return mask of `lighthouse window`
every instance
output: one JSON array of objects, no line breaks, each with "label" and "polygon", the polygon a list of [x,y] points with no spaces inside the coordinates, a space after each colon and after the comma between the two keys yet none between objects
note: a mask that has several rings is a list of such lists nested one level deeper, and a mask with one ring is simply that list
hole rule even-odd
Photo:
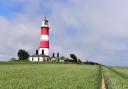
[{"label": "lighthouse window", "polygon": [[46,25],[46,21],[44,21],[44,25]]},{"label": "lighthouse window", "polygon": [[48,25],[48,21],[45,21],[44,24],[47,25]]},{"label": "lighthouse window", "polygon": [[44,50],[42,50],[42,54],[44,55]]}]

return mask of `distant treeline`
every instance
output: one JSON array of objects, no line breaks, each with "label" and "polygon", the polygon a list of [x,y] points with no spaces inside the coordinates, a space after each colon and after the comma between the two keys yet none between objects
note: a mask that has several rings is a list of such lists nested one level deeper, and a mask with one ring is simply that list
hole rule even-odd
[{"label": "distant treeline", "polygon": [[90,62],[86,61],[88,62],[81,62],[84,64],[96,65],[102,65],[102,64],[94,62]]}]

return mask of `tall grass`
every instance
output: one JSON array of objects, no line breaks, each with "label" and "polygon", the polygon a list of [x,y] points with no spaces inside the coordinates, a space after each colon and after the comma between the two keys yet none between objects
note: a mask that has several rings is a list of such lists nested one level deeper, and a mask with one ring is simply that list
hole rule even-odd
[{"label": "tall grass", "polygon": [[128,89],[128,80],[126,76],[123,75],[125,74],[123,74],[120,72],[119,72],[112,68],[107,67],[103,67],[103,71],[105,76],[105,80],[107,87],[107,89]]},{"label": "tall grass", "polygon": [[99,86],[100,77],[99,70],[98,66],[83,65],[71,64],[11,64],[13,65],[7,64],[2,64],[4,65],[0,65],[0,89],[100,89]]}]

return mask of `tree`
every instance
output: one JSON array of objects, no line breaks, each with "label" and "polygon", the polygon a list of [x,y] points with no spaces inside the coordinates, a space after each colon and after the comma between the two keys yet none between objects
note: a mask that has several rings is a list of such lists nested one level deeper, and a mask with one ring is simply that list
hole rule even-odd
[{"label": "tree", "polygon": [[65,57],[63,56],[62,55],[61,60],[65,60]]},{"label": "tree", "polygon": [[19,61],[20,60],[27,60],[29,57],[29,53],[26,51],[22,49],[21,48],[18,52]]},{"label": "tree", "polygon": [[79,58],[77,62],[80,64],[82,63],[82,62]]},{"label": "tree", "polygon": [[77,58],[75,54],[70,54],[70,57],[74,60],[72,61],[77,62]]},{"label": "tree", "polygon": [[68,62],[74,62],[74,60],[73,59],[65,58],[65,60],[63,61]]}]

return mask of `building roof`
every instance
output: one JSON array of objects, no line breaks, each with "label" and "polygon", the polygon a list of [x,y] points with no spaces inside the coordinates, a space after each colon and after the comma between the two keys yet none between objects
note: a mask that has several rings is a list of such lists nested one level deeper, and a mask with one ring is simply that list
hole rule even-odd
[{"label": "building roof", "polygon": [[49,57],[49,56],[41,54],[39,55],[35,54],[30,56],[31,57]]}]

